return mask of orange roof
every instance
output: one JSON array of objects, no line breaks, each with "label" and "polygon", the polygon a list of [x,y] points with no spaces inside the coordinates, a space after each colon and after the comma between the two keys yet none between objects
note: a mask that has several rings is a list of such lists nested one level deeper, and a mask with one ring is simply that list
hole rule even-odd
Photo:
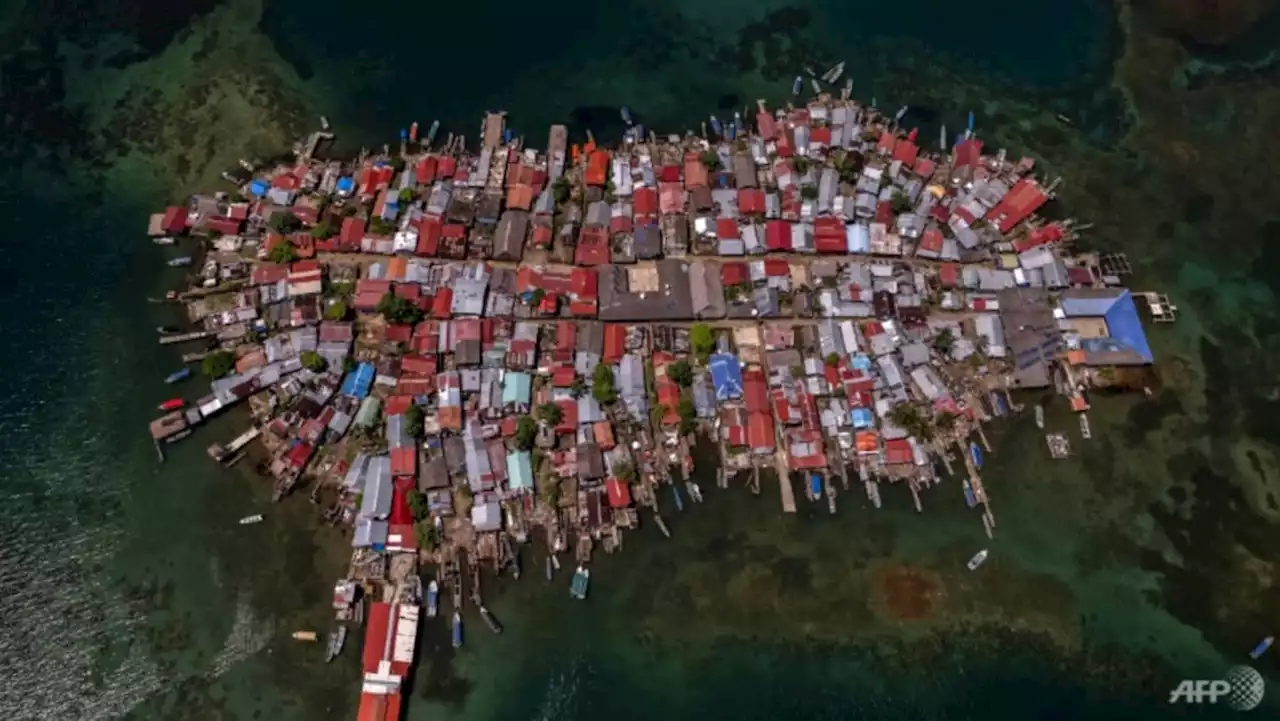
[{"label": "orange roof", "polygon": [[531,186],[523,184],[518,184],[510,187],[507,196],[506,204],[508,208],[527,210],[531,208],[534,198],[534,190]]},{"label": "orange roof", "polygon": [[1072,396],[1071,401],[1072,410],[1074,411],[1081,412],[1089,409],[1090,406],[1086,398],[1083,395],[1077,394]]},{"label": "orange roof", "polygon": [[403,256],[394,256],[389,260],[387,268],[386,279],[394,281],[404,280],[407,268],[407,259]]},{"label": "orange roof", "polygon": [[596,150],[590,153],[588,161],[588,166],[586,171],[585,180],[588,185],[599,186],[603,186],[606,184],[610,159],[609,152],[602,150]]},{"label": "orange roof", "polygon": [[856,447],[859,453],[874,453],[878,451],[878,434],[873,431],[861,431],[856,434],[855,440]]},{"label": "orange roof", "polygon": [[1081,350],[1072,350],[1067,352],[1067,360],[1070,365],[1078,365],[1083,364],[1086,360],[1086,353]]}]

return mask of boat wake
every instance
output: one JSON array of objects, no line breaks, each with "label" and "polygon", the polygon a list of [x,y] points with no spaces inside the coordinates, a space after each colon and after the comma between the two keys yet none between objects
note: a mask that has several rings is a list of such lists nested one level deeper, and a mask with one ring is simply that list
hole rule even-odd
[{"label": "boat wake", "polygon": [[578,691],[582,682],[584,662],[580,659],[574,659],[566,670],[554,674],[548,681],[544,696],[532,721],[559,721],[562,719],[577,718],[581,715],[577,713],[579,704]]},{"label": "boat wake", "polygon": [[242,660],[262,650],[269,642],[272,635],[272,626],[268,621],[258,618],[254,612],[247,593],[242,593],[237,601],[235,617],[232,628],[221,650],[213,660],[205,678],[212,680],[220,677]]}]

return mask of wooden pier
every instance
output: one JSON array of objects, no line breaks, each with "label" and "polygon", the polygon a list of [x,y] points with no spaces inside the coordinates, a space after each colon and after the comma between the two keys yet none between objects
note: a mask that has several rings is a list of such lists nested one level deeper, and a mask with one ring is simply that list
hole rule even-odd
[{"label": "wooden pier", "polygon": [[210,338],[216,335],[216,331],[196,331],[187,333],[161,336],[158,341],[162,346],[175,344]]}]

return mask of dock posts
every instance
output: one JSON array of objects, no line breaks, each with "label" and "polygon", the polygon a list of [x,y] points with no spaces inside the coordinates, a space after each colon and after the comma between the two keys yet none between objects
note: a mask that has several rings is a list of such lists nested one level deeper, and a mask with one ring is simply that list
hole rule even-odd
[{"label": "dock posts", "polygon": [[760,491],[760,480],[759,476],[760,470],[758,465],[753,465],[752,472],[748,485],[749,489],[753,495],[759,496]]},{"label": "dock posts", "polygon": [[944,444],[939,441],[935,440],[934,445],[935,450],[940,457],[949,477],[954,475],[954,470]]},{"label": "dock posts", "polygon": [[660,514],[655,509],[654,516],[655,523],[664,537],[670,539],[671,535],[669,530]]},{"label": "dock posts", "polygon": [[923,513],[922,504],[918,492],[915,477],[908,479],[908,486],[910,490],[915,508],[918,513]]},{"label": "dock posts", "polygon": [[992,448],[986,436],[981,423],[976,423],[975,426],[981,442],[984,448],[987,452],[991,452]]},{"label": "dock posts", "polygon": [[153,438],[153,444],[157,453],[158,459],[160,463],[164,463],[166,459],[162,448],[158,440]]},{"label": "dock posts", "polygon": [[989,539],[993,539],[993,532],[991,523],[987,514],[983,514],[982,519],[985,533]]}]

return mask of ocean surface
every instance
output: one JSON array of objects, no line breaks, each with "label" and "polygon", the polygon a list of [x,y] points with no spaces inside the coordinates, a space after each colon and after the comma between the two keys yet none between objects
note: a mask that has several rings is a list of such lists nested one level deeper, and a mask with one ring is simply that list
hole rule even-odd
[{"label": "ocean surface", "polygon": [[[619,105],[659,132],[693,129],[707,115],[787,98],[794,75],[845,60],[857,95],[891,109],[905,104],[924,138],[960,130],[970,109],[984,138],[1065,177],[1055,211],[1094,224],[1081,243],[1130,258],[1134,289],[1167,292],[1179,308],[1176,324],[1148,328],[1160,382],[1152,398],[1095,396],[1089,443],[1060,402],[1049,406],[1048,424],[1073,436],[1074,458],[1051,463],[1029,418],[993,424],[986,478],[999,528],[989,543],[954,479],[926,493],[917,515],[904,488],[888,488],[880,511],[845,493],[835,517],[815,505],[783,517],[774,483],[754,498],[738,483],[679,513],[663,498],[674,539],[647,530],[626,536],[624,551],[596,563],[589,602],[571,602],[567,578],[488,581],[486,592],[508,631],[495,638],[470,616],[466,648],[453,652],[443,623],[425,630],[408,719],[595,721],[599,719],[1129,719],[1217,717],[1231,712],[1167,704],[1181,678],[1218,678],[1280,624],[1280,463],[1280,250],[1279,179],[1265,159],[1280,154],[1280,92],[1268,17],[1236,44],[1192,45],[1147,3],[922,0],[910,7],[859,0],[515,3],[490,0],[440,7],[375,0],[201,0],[191,3],[9,0],[0,7],[0,218],[6,219],[0,375],[0,709],[8,719],[264,719],[309,721],[352,718],[359,689],[356,652],[326,666],[318,649],[291,641],[292,630],[327,628],[330,585],[345,567],[345,543],[301,496],[270,507],[269,488],[246,467],[227,473],[209,462],[202,448],[237,434],[244,420],[228,414],[158,460],[145,432],[178,354],[155,346],[153,326],[177,321],[168,307],[147,302],[181,280],[144,236],[148,214],[195,191],[223,188],[217,175],[240,158],[277,155],[326,114],[346,150],[391,143],[412,120],[475,137],[484,110],[507,108],[509,124],[539,146],[554,121],[607,138],[620,132]],[[1275,653],[1254,664],[1274,687],[1257,718],[1275,717],[1280,680]],[[992,558],[972,575],[963,561],[986,545]],[[266,511],[268,522],[242,529],[236,518]],[[537,548],[524,551],[527,568],[542,567]]]}]

